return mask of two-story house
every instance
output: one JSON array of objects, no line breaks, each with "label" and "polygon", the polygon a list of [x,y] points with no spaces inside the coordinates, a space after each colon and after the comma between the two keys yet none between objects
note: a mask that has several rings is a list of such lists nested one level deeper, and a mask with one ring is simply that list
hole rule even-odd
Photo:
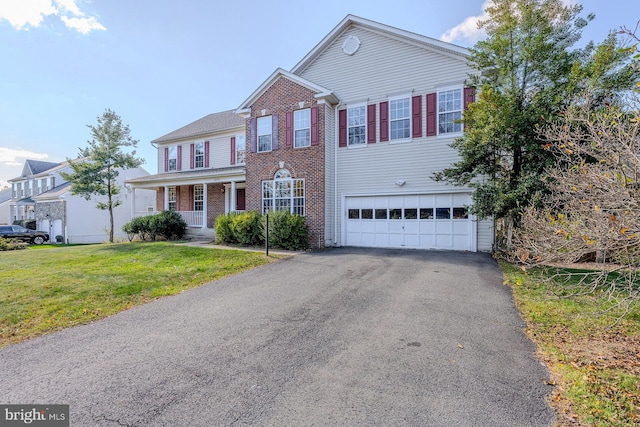
[{"label": "two-story house", "polygon": [[[73,172],[68,162],[55,163],[30,160],[26,160],[21,176],[9,180],[13,192],[9,205],[10,222],[22,220],[36,220],[36,229],[48,232],[53,243],[58,235],[61,242],[70,243],[99,243],[105,241],[108,236],[109,217],[107,211],[101,211],[96,208],[97,201],[106,201],[106,196],[94,196],[89,200],[71,193],[71,185],[61,176],[61,172]],[[150,190],[139,191],[134,201],[131,188],[123,187],[124,191],[117,196],[123,203],[114,209],[114,234],[116,238],[125,239],[126,235],[120,228],[135,216],[135,212],[145,212],[154,209],[156,194]],[[116,180],[118,185],[123,186],[125,180],[148,175],[146,170],[139,168],[119,170],[119,175]]]},{"label": "two-story house", "polygon": [[[452,249],[457,250],[492,250],[494,225],[491,220],[479,220],[469,213],[472,189],[434,181],[433,175],[458,159],[457,152],[449,146],[464,130],[460,120],[476,94],[464,84],[471,70],[467,64],[468,50],[458,46],[354,16],[348,15],[290,71],[277,68],[234,112],[243,118],[234,129],[213,125],[198,135],[193,124],[158,139],[158,166],[166,172],[152,178],[164,197],[157,206],[195,209],[195,199],[210,207],[201,226],[211,227],[216,214],[239,209],[237,191],[242,185],[243,209],[260,211],[287,210],[305,216],[310,229],[312,247],[345,246]],[[193,160],[193,144],[204,143],[205,160],[214,146],[213,136],[221,137],[214,144],[218,153],[199,171]],[[239,138],[243,138],[244,166],[232,161]],[[182,181],[188,186],[200,185],[204,190],[188,189],[181,189]],[[213,167],[214,158],[221,162]]]}]

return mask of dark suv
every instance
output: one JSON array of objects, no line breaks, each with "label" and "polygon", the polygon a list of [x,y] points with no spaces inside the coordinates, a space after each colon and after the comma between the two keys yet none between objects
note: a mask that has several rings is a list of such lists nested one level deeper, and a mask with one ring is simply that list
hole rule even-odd
[{"label": "dark suv", "polygon": [[39,231],[30,230],[24,227],[17,225],[0,225],[0,238],[11,239],[15,239],[36,244],[41,244],[49,240],[49,234],[45,232]]}]

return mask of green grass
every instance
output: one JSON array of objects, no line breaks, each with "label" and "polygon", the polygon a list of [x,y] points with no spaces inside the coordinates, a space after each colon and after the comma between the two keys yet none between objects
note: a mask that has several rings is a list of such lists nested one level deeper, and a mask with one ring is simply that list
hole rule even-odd
[{"label": "green grass", "polygon": [[636,426],[640,424],[640,368],[638,364],[640,352],[640,307],[636,305],[625,317],[619,319],[621,312],[606,310],[612,306],[604,293],[568,297],[567,285],[547,279],[551,270],[522,270],[506,263],[501,263],[506,282],[512,287],[516,302],[528,326],[528,335],[538,344],[539,355],[547,364],[556,387],[550,402],[558,412],[558,424],[563,425],[618,426]]},{"label": "green grass", "polygon": [[132,243],[68,246],[46,245],[32,247],[26,250],[0,252],[0,347],[54,331],[99,319],[160,297],[174,294],[235,273],[268,263],[273,259],[257,252],[211,249],[176,245],[164,242],[151,243]]}]

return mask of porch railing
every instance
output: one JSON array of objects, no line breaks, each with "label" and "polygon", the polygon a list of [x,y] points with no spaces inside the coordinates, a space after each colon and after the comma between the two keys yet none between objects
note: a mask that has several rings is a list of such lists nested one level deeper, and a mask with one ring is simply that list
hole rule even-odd
[{"label": "porch railing", "polygon": [[[203,223],[203,211],[176,211],[185,221],[189,227],[202,227]],[[137,211],[133,214],[137,217],[142,216],[153,215],[159,212],[156,211]]]}]

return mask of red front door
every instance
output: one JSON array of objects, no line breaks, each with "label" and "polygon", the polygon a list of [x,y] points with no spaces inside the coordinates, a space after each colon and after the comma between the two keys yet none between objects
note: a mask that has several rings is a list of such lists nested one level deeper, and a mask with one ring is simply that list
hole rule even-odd
[{"label": "red front door", "polygon": [[240,211],[244,211],[245,209],[245,189],[243,188],[241,189],[236,189],[236,210]]}]

